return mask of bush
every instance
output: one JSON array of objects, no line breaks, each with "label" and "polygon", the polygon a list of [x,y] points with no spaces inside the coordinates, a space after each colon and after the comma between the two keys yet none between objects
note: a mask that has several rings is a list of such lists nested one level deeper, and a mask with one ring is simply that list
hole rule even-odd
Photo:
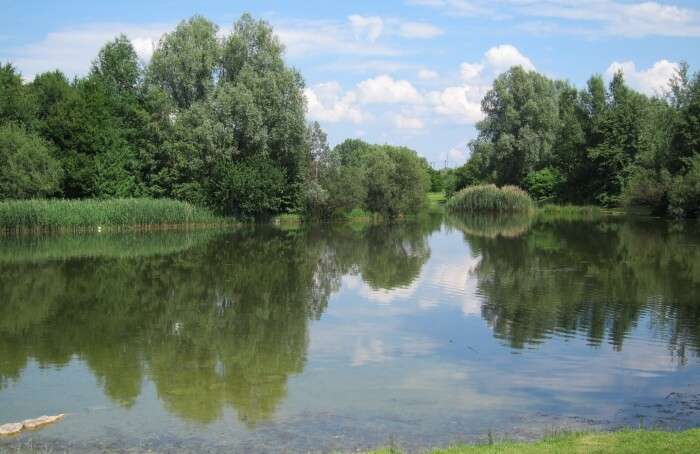
[{"label": "bush", "polygon": [[60,164],[50,154],[45,142],[38,136],[28,133],[22,128],[11,123],[0,127],[0,199],[23,199],[49,196],[58,192],[62,175]]},{"label": "bush", "polygon": [[285,173],[271,161],[265,158],[252,158],[246,160],[227,165],[221,170],[222,176],[217,181],[212,204],[220,213],[239,216],[245,218],[256,218],[268,216],[279,211],[284,204],[285,186]]},{"label": "bush", "polygon": [[525,179],[525,184],[529,193],[536,201],[540,202],[551,201],[558,198],[560,187],[563,181],[560,173],[555,169],[551,167],[547,167],[537,171],[530,172]]},{"label": "bush", "polygon": [[448,209],[452,211],[463,212],[527,212],[532,210],[534,206],[532,199],[526,192],[519,188],[514,186],[506,186],[499,188],[492,184],[486,185],[470,186],[460,191],[450,198],[447,204]]},{"label": "bush", "polygon": [[652,208],[658,214],[665,213],[668,208],[668,193],[671,182],[671,177],[668,171],[664,170],[657,172],[653,170],[642,168],[635,168],[632,173],[625,187],[623,194],[623,199],[626,206],[643,206]]},{"label": "bush", "polygon": [[687,159],[688,169],[685,173],[674,178],[669,193],[669,213],[674,216],[679,217],[697,217],[700,213],[700,153],[691,159]]}]

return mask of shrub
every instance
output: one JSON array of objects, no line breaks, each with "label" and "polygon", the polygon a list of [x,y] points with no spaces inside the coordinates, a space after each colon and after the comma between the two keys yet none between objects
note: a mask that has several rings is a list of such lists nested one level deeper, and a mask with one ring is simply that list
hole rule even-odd
[{"label": "shrub", "polygon": [[558,198],[559,192],[563,179],[559,171],[551,167],[547,167],[537,171],[530,172],[525,179],[525,184],[530,195],[538,202],[550,201]]},{"label": "shrub", "polygon": [[687,171],[683,174],[675,177],[669,191],[669,211],[671,215],[678,217],[695,217],[700,215],[700,153],[692,158],[686,160],[688,167]]},{"label": "shrub", "polygon": [[465,188],[457,193],[448,201],[447,206],[449,210],[461,212],[527,212],[532,210],[534,206],[532,199],[526,192],[519,188],[514,186],[506,186],[499,188],[493,184],[485,185],[472,186]]},{"label": "shrub", "polygon": [[28,133],[22,128],[11,123],[0,127],[0,199],[23,199],[48,196],[55,194],[59,189],[62,172],[60,165],[50,154],[45,142],[38,136]]}]

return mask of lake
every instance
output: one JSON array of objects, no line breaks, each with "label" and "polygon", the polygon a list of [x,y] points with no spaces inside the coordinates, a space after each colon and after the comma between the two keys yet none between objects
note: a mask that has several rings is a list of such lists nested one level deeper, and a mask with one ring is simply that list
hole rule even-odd
[{"label": "lake", "polygon": [[630,217],[607,217],[582,220],[512,217],[446,217],[436,213],[390,226],[243,227],[236,230],[9,238],[0,239],[0,424],[64,412],[67,418],[51,427],[0,440],[0,449],[27,445],[84,451],[113,448],[182,451],[303,452],[364,449],[393,443],[410,450],[460,441],[481,442],[493,438],[532,439],[561,430],[654,426],[677,429],[700,426],[700,225]]}]

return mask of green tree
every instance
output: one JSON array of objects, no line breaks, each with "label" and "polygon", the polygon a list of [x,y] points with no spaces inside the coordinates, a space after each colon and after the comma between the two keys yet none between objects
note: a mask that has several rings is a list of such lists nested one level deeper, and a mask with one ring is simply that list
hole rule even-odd
[{"label": "green tree", "polygon": [[161,87],[169,94],[179,108],[184,109],[188,108],[196,101],[205,99],[213,89],[220,57],[220,51],[219,42],[216,35],[219,28],[215,24],[200,16],[194,16],[188,20],[180,22],[174,31],[163,36],[156,47],[148,67],[148,81]]},{"label": "green tree", "polygon": [[59,164],[51,155],[45,142],[35,134],[27,133],[24,128],[13,123],[0,126],[0,176],[0,199],[20,199],[44,197],[58,194],[61,177],[61,169]]}]

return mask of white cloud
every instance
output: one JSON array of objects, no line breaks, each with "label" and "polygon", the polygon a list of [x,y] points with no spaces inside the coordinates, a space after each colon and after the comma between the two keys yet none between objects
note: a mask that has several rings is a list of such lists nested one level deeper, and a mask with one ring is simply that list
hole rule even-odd
[{"label": "white cloud", "polygon": [[173,27],[165,24],[132,25],[115,23],[106,23],[102,24],[90,24],[69,29],[48,33],[44,39],[38,42],[10,50],[6,58],[15,64],[23,74],[26,79],[31,80],[38,73],[60,69],[69,76],[82,75],[87,73],[92,62],[103,45],[122,33],[129,37],[140,59],[146,61],[150,59],[154,48],[161,35]]},{"label": "white cloud", "polygon": [[664,59],[657,62],[651,67],[645,70],[637,70],[635,63],[631,61],[619,62],[614,62],[607,68],[606,73],[607,77],[612,77],[617,71],[622,71],[627,82],[634,88],[639,90],[648,95],[662,95],[669,87],[668,82],[676,73],[680,66],[678,63],[668,61]]},{"label": "white cloud", "polygon": [[424,123],[420,118],[406,116],[399,114],[394,117],[394,126],[399,129],[415,130],[424,129]]},{"label": "white cloud", "polygon": [[307,101],[308,113],[308,117],[313,120],[323,121],[335,123],[336,122],[349,121],[356,124],[363,122],[366,116],[356,105],[356,98],[354,92],[348,92],[344,93],[339,83],[333,81],[316,85],[304,90]]},{"label": "white cloud", "polygon": [[493,79],[499,73],[506,70],[515,65],[519,65],[529,69],[535,69],[534,64],[516,48],[511,45],[505,44],[493,47],[486,51],[481,62],[473,63],[463,63],[460,67],[461,76],[463,81],[463,85],[447,87],[440,91],[435,91],[428,94],[428,99],[437,114],[447,117],[456,123],[465,124],[472,124],[481,120],[483,116],[481,109],[481,101],[483,97],[491,87]]},{"label": "white cloud", "polygon": [[396,80],[387,75],[382,75],[375,78],[366,80],[361,82],[357,85],[357,92],[359,101],[366,104],[381,103],[417,103],[421,102],[421,96],[412,84],[405,80]]},{"label": "white cloud", "polygon": [[399,34],[404,37],[422,39],[432,38],[444,34],[443,30],[431,24],[423,22],[403,22],[399,27]]},{"label": "white cloud", "polygon": [[513,66],[521,66],[525,69],[534,71],[535,67],[531,60],[522,54],[518,49],[513,46],[508,44],[505,44],[490,48],[485,55],[486,61],[491,67],[497,71],[504,71]]},{"label": "white cloud", "polygon": [[418,75],[419,79],[424,80],[432,80],[437,78],[438,77],[438,73],[434,71],[426,69],[420,69],[418,73]]},{"label": "white cloud", "polygon": [[441,91],[436,91],[429,93],[428,97],[429,101],[434,107],[435,112],[439,114],[450,118],[454,121],[462,124],[475,123],[483,118],[483,114],[481,110],[481,98],[489,86],[469,85],[459,86],[448,87]]},{"label": "white cloud", "polygon": [[484,69],[484,65],[479,63],[462,63],[460,70],[461,76],[463,80],[468,81],[472,80],[479,77]]},{"label": "white cloud", "polygon": [[[654,36],[674,36],[695,37],[700,36],[700,11],[697,9],[666,4],[653,1],[635,2],[615,0],[551,0],[538,2],[529,0],[408,0],[410,4],[429,6],[440,9],[448,14],[462,16],[484,16],[496,19],[508,16],[518,18],[526,17],[565,20],[565,24],[547,24],[540,22],[534,28],[531,22],[529,28],[531,32],[566,33],[586,34],[592,36],[603,34],[631,37]],[[571,24],[578,21],[583,27]]]},{"label": "white cloud", "polygon": [[348,17],[348,19],[357,39],[365,39],[370,42],[374,42],[379,38],[382,33],[384,25],[382,18],[375,16],[363,16],[355,14]]},{"label": "white cloud", "polygon": [[288,55],[294,57],[302,57],[320,55],[342,56],[346,55],[359,56],[396,56],[401,54],[400,50],[389,47],[373,42],[368,42],[367,38],[374,36],[372,33],[358,36],[352,28],[352,24],[329,21],[284,21],[275,24],[275,32],[286,46]]}]

